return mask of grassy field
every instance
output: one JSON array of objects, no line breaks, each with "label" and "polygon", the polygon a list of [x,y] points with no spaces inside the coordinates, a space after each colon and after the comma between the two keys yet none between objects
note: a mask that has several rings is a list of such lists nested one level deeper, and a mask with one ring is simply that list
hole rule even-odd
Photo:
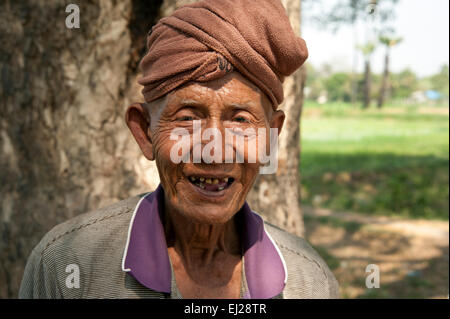
[{"label": "grassy field", "polygon": [[304,107],[301,125],[301,155],[300,168],[302,180],[302,203],[309,205],[337,210],[362,212],[370,214],[448,220],[449,214],[449,118],[448,107],[388,106],[380,110],[373,108],[366,110],[339,103],[319,105],[307,101]]}]

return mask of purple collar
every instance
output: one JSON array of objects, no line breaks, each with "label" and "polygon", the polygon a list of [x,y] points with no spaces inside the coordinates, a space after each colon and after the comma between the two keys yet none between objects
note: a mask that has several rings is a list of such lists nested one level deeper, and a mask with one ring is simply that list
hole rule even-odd
[{"label": "purple collar", "polygon": [[[143,285],[153,290],[166,293],[171,293],[171,269],[161,217],[164,210],[164,191],[160,183],[157,189],[141,198],[134,211],[129,228],[127,241],[122,262],[122,270],[128,272]],[[273,298],[282,292],[285,286],[287,278],[287,272],[283,256],[269,234],[265,231],[263,219],[251,210],[246,202],[238,214],[242,214],[243,218],[242,238],[244,255],[245,275],[247,281],[248,293],[244,298],[261,299]]]}]

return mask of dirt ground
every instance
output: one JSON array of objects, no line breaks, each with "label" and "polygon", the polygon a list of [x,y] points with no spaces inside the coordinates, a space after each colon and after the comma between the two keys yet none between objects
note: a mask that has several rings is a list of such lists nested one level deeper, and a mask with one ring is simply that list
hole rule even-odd
[{"label": "dirt ground", "polygon": [[[449,292],[449,223],[445,221],[423,220],[411,220],[380,216],[369,216],[360,214],[333,212],[328,210],[309,207],[302,207],[305,217],[306,237],[327,262],[340,284],[341,298],[448,298]],[[369,263],[379,266],[380,272],[380,288],[366,288],[366,267]]]}]

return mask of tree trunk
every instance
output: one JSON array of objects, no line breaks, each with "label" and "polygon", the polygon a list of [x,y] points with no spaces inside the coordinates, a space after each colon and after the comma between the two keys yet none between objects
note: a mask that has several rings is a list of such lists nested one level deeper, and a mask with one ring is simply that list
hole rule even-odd
[{"label": "tree trunk", "polygon": [[358,29],[356,23],[353,19],[352,23],[353,35],[353,57],[352,62],[351,77],[351,103],[353,107],[356,103],[358,95],[358,77],[357,70],[356,72],[359,63],[358,60],[358,52],[359,54],[357,47],[358,35],[357,33]]},{"label": "tree trunk", "polygon": [[364,95],[363,108],[365,109],[369,107],[370,106],[371,98],[371,78],[370,61],[368,57],[365,62],[364,84]]},{"label": "tree trunk", "polygon": [[[259,175],[253,188],[249,195],[248,200],[252,209],[261,214],[264,219],[277,226],[297,235],[303,236],[304,232],[304,228],[302,214],[300,206],[300,175],[299,171],[300,141],[300,120],[303,102],[303,90],[306,74],[305,68],[301,67],[299,70],[285,80],[284,85],[285,100],[280,107],[285,113],[286,117],[282,131],[279,139],[278,168],[277,173],[272,175]],[[283,0],[282,2],[286,9],[290,18],[291,24],[295,31],[300,32],[301,13],[300,0]]]},{"label": "tree trunk", "polygon": [[152,189],[158,184],[158,179],[152,178],[153,164],[144,159],[124,122],[125,107],[133,100],[142,100],[136,80],[136,66],[144,50],[146,33],[157,17],[160,1],[113,1],[107,0],[78,2],[80,11],[80,28],[69,29],[65,26],[67,1],[58,0],[12,1],[0,1],[0,32],[3,36],[0,51],[0,63],[2,78],[0,89],[0,269],[0,298],[16,297],[27,257],[45,233],[55,225],[77,215]]},{"label": "tree trunk", "polygon": [[389,47],[387,47],[386,51],[384,69],[382,81],[378,98],[378,102],[377,104],[378,108],[382,108],[383,105],[386,97],[389,75],[389,55],[390,57],[389,51]]}]

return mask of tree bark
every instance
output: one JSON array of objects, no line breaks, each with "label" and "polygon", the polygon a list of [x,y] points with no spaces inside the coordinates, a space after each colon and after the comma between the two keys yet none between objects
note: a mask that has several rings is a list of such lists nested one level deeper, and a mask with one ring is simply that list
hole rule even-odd
[{"label": "tree bark", "polygon": [[[159,183],[152,175],[152,164],[145,160],[124,123],[125,108],[132,101],[140,98],[139,88],[135,80],[136,63],[144,49],[146,32],[159,13],[159,1],[116,1],[104,0],[79,2],[80,14],[80,29],[69,29],[65,26],[67,1],[59,0],[10,1],[0,1],[0,31],[3,40],[0,49],[0,63],[2,78],[0,89],[0,225],[0,298],[16,298],[27,256],[45,233],[55,225],[77,215],[152,189]],[[138,13],[147,8],[147,14],[144,18]],[[143,34],[139,35],[136,26],[142,26]]]},{"label": "tree bark", "polygon": [[368,57],[365,62],[364,82],[364,95],[363,108],[365,109],[369,107],[370,106],[371,98],[371,76],[370,61]]}]

